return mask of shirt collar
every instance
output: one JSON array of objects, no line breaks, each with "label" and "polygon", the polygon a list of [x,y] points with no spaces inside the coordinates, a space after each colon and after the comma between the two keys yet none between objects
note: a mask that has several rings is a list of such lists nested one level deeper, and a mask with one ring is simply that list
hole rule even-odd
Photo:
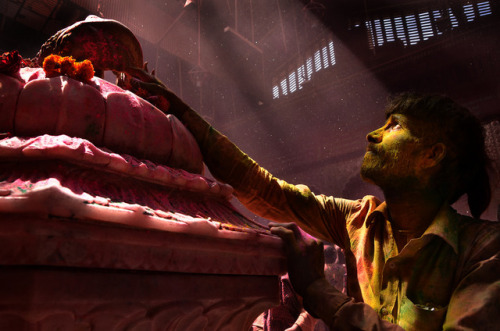
[{"label": "shirt collar", "polygon": [[[452,247],[456,254],[458,254],[458,221],[456,212],[448,205],[444,204],[440,209],[431,223],[422,236],[433,235],[440,237]],[[373,223],[378,215],[382,216],[385,220],[389,220],[387,205],[385,201],[373,210],[370,215],[371,221]]]},{"label": "shirt collar", "polygon": [[433,220],[430,225],[424,233],[423,236],[428,235],[435,235],[441,237],[445,241],[452,247],[456,254],[458,254],[458,223],[457,214],[448,204],[444,204],[440,209]]},{"label": "shirt collar", "polygon": [[389,219],[388,215],[388,211],[386,202],[385,201],[381,203],[372,211],[374,212],[378,212],[382,214],[385,218],[385,219]]},{"label": "shirt collar", "polygon": [[377,218],[387,220],[389,220],[389,218],[387,206],[386,202],[384,201],[377,206],[372,210],[368,216],[369,224],[373,225],[375,222]]}]

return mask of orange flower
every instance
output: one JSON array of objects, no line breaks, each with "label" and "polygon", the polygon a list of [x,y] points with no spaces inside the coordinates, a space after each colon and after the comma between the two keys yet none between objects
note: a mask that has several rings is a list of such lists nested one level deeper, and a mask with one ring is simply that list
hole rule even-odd
[{"label": "orange flower", "polygon": [[43,62],[43,68],[47,77],[54,77],[60,75],[60,73],[59,66],[60,68],[59,62],[60,56],[58,56],[53,54],[46,57]]},{"label": "orange flower", "polygon": [[74,59],[71,57],[62,57],[60,63],[60,70],[61,74],[66,75],[70,77],[74,77],[76,71],[75,66],[75,59]]},{"label": "orange flower", "polygon": [[67,57],[62,57],[58,55],[52,54],[44,58],[43,64],[43,68],[48,78],[64,75],[68,76],[68,77],[82,81],[88,81],[92,79],[94,75],[94,69],[92,64],[90,60],[85,60],[81,62],[76,62],[71,56]]},{"label": "orange flower", "polygon": [[86,60],[77,63],[75,64],[76,68],[76,76],[75,78],[83,81],[87,81],[91,79],[94,75],[94,69],[92,64],[90,60]]}]

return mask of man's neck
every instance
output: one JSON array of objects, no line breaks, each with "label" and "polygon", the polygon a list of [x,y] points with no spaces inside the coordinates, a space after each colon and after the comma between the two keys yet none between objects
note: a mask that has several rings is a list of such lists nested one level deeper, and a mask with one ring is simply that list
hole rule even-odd
[{"label": "man's neck", "polygon": [[428,192],[411,191],[407,191],[403,193],[399,192],[392,194],[385,192],[385,196],[390,220],[396,238],[398,242],[398,248],[401,249],[409,239],[420,237],[429,226],[444,203],[444,199],[439,199],[436,195]]}]

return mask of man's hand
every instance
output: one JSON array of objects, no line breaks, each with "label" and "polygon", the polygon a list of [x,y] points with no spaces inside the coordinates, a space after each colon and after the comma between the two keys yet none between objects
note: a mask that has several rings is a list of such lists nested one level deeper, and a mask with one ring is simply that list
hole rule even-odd
[{"label": "man's hand", "polygon": [[118,86],[130,91],[149,101],[159,109],[166,114],[172,114],[180,119],[189,106],[153,74],[148,72],[147,67],[143,68],[129,67],[119,76],[118,82]]},{"label": "man's hand", "polygon": [[292,223],[279,224],[277,223],[269,223],[270,232],[281,237],[285,244],[285,248],[287,256],[289,279],[294,289],[299,295],[304,296],[306,290],[309,285],[318,279],[324,278],[324,258],[323,243],[317,240],[303,236],[296,224]]}]

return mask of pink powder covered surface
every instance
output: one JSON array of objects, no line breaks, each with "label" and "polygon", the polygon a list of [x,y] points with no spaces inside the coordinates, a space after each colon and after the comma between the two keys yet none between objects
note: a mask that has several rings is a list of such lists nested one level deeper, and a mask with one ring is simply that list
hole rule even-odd
[{"label": "pink powder covered surface", "polygon": [[0,165],[2,176],[0,187],[0,211],[16,213],[34,213],[55,216],[116,222],[132,226],[142,226],[165,229],[175,227],[177,231],[201,231],[205,234],[214,234],[220,229],[263,231],[263,227],[249,220],[236,211],[229,202],[232,191],[231,187],[196,174],[147,161],[143,161],[128,155],[121,155],[98,148],[84,139],[65,136],[44,135],[34,138],[6,138],[0,141],[0,157],[5,161]]},{"label": "pink powder covered surface", "polygon": [[105,147],[117,153],[130,154],[138,158],[149,160],[176,168],[181,168],[193,173],[202,173],[203,165],[201,153],[196,142],[190,133],[174,115],[164,113],[145,100],[128,91],[97,77],[86,83],[63,76],[46,78],[42,69],[24,68],[20,72],[21,80],[0,73],[0,130],[21,137],[33,137],[45,134],[54,135],[65,135],[84,138],[97,146]]}]

